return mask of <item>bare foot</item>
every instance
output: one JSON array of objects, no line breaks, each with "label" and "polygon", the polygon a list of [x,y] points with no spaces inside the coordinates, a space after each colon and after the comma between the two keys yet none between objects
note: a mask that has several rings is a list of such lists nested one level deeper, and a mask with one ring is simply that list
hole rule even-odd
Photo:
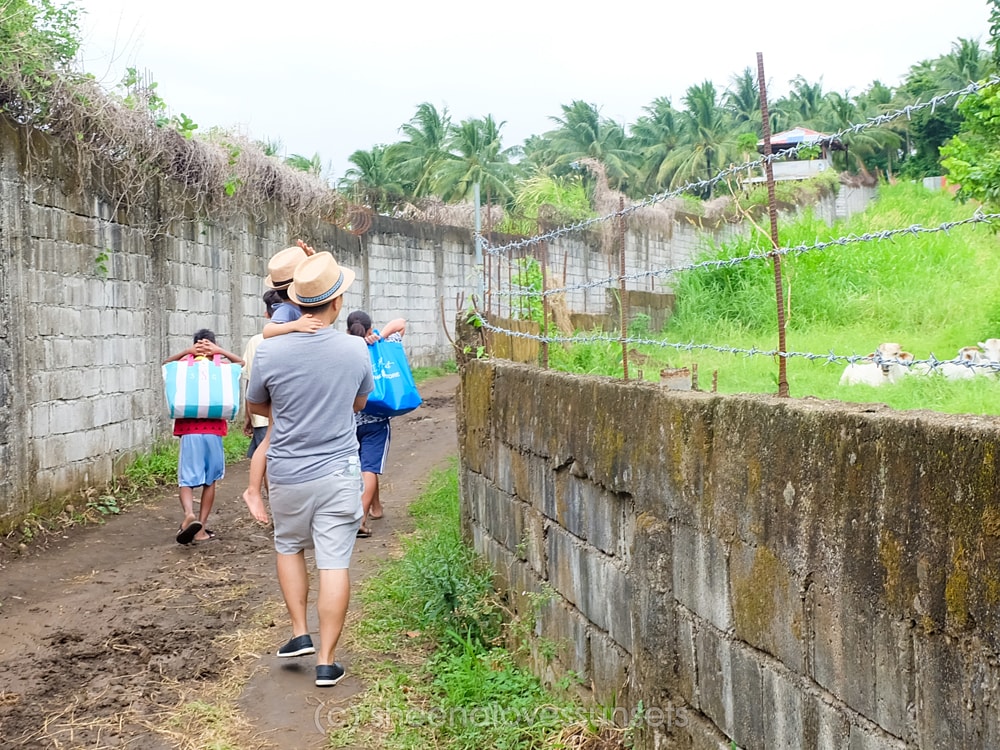
[{"label": "bare foot", "polygon": [[249,488],[242,493],[242,497],[254,519],[263,524],[269,524],[270,522],[262,497],[259,492],[252,492]]}]

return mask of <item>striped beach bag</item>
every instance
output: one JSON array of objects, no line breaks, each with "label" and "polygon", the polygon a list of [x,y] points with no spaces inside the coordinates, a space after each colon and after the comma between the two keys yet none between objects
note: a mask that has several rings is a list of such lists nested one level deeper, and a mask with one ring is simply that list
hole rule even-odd
[{"label": "striped beach bag", "polygon": [[189,355],[183,359],[164,364],[162,368],[169,414],[172,419],[182,418],[233,419],[239,410],[241,366],[223,361],[219,355],[215,355],[212,360]]}]

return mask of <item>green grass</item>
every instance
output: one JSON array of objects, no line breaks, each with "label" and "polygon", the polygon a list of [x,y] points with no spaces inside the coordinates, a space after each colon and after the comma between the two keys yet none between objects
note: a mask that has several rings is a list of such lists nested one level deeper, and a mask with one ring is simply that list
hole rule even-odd
[{"label": "green grass", "polygon": [[412,372],[415,381],[418,385],[428,380],[457,372],[457,366],[453,359],[441,365],[437,366],[419,367],[413,368]]},{"label": "green grass", "polygon": [[490,571],[477,564],[475,555],[463,542],[459,532],[457,469],[434,475],[425,493],[409,507],[417,530],[404,540],[404,556],[385,565],[376,576],[365,582],[361,595],[366,615],[357,632],[366,640],[376,639],[380,649],[391,651],[401,647],[406,632],[421,631],[437,639],[444,638],[448,630],[473,633],[479,641],[488,642],[500,636],[502,618],[492,602],[493,590]]},{"label": "green grass", "polygon": [[[974,225],[933,234],[911,235],[786,256],[782,266],[787,311],[786,347],[789,352],[866,356],[881,342],[898,342],[917,359],[953,359],[960,347],[1000,335],[1000,258],[996,235],[985,225]],[[683,272],[675,283],[677,310],[660,334],[632,330],[630,334],[682,344],[693,343],[740,349],[776,350],[778,345],[773,264],[768,259],[721,268]],[[890,387],[838,386],[845,363],[790,357],[786,363],[791,396],[887,403],[897,409],[929,409],[950,413],[1000,414],[999,382],[985,378],[956,382],[937,377],[912,377]],[[971,216],[974,207],[956,203],[949,194],[909,183],[881,187],[879,199],[864,213],[831,228],[807,212],[798,220],[779,227],[781,246],[807,245],[853,233],[860,234],[920,224],[928,228]],[[645,379],[657,380],[660,368],[698,365],[700,387],[709,390],[713,372],[718,371],[718,390],[724,393],[777,393],[778,364],[772,357],[640,345],[633,347],[650,360],[640,363],[632,359],[630,375],[641,368]],[[549,347],[552,366],[566,371],[620,376],[622,355],[620,343]],[[766,247],[758,238],[707,248],[699,259],[738,257]]]},{"label": "green grass", "polygon": [[[369,686],[352,709],[353,720],[329,733],[329,748],[360,744],[394,750],[435,748],[517,748],[552,747],[573,709],[571,702],[548,693],[534,676],[517,665],[516,655],[502,645],[512,640],[516,623],[505,622],[504,612],[495,596],[491,573],[461,540],[459,524],[457,468],[434,474],[427,490],[410,508],[417,530],[405,539],[401,558],[387,562],[359,588],[365,616],[357,623],[355,639],[378,656],[362,677]],[[406,655],[394,662],[384,662],[384,654]]]}]

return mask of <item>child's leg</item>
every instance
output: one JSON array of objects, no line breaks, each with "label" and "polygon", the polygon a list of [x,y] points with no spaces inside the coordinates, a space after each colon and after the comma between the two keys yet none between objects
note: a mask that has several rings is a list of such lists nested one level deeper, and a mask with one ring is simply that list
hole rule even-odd
[{"label": "child's leg", "polygon": [[362,472],[363,483],[362,506],[364,515],[361,526],[358,533],[363,536],[370,536],[370,531],[367,526],[371,504],[377,488],[378,475],[373,472],[367,471]]},{"label": "child's leg", "polygon": [[386,421],[382,430],[378,435],[383,442],[380,449],[373,455],[369,455],[368,462],[375,460],[374,464],[369,464],[367,468],[374,471],[374,487],[369,501],[369,505],[366,509],[372,519],[382,519],[384,512],[380,499],[380,491],[379,478],[385,467],[391,440],[391,422]]},{"label": "child's leg", "polygon": [[374,483],[374,490],[369,509],[370,513],[369,518],[376,520],[383,518],[383,509],[380,500],[379,476],[376,473]]},{"label": "child's leg", "polygon": [[[184,516],[179,531],[183,532],[199,519],[193,510],[194,496],[194,486],[198,484],[200,453],[192,442],[192,436],[181,436],[178,457],[178,473],[179,499]],[[187,534],[180,534],[178,541],[185,544],[189,542],[192,531]],[[199,524],[196,528],[201,528]]]},{"label": "child's leg", "polygon": [[207,532],[207,522],[213,506],[216,493],[217,481],[202,488],[201,498],[199,512],[199,519],[202,525],[202,529],[193,537],[197,541],[203,541],[212,538]]},{"label": "child's leg", "polygon": [[181,528],[185,528],[198,518],[193,511],[194,492],[192,487],[179,486],[179,497],[184,517]]},{"label": "child's leg", "polygon": [[269,519],[261,493],[261,487],[266,477],[266,454],[269,447],[271,432],[270,424],[264,439],[257,447],[251,459],[250,465],[248,486],[242,496],[252,516],[261,523],[269,523]]}]

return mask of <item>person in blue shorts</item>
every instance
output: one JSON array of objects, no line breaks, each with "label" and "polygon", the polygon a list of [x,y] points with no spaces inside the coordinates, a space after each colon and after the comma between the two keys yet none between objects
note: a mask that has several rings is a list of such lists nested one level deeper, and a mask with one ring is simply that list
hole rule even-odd
[{"label": "person in blue shorts", "polygon": [[[381,519],[384,513],[379,494],[379,477],[384,471],[388,455],[391,433],[389,417],[378,416],[357,412],[355,418],[364,490],[362,501],[365,516],[357,536],[364,538],[371,537],[372,533],[368,525],[369,518],[374,520]],[[349,314],[347,321],[348,333],[365,339],[369,345],[380,339],[401,342],[406,326],[405,318],[393,319],[375,334],[370,316],[364,311],[358,310]]]},{"label": "person in blue shorts", "polygon": [[[194,541],[206,541],[216,538],[215,533],[205,527],[214,503],[217,481],[223,478],[225,471],[225,459],[223,439],[228,430],[228,422],[224,419],[179,418],[174,420],[173,434],[180,437],[180,448],[178,462],[179,499],[184,516],[175,538],[179,544],[187,545]],[[215,333],[208,329],[200,329],[193,334],[193,345],[167,358],[164,363],[181,360],[190,355],[196,358],[214,359],[214,355],[220,355],[234,364],[242,365],[244,359],[217,346]],[[197,486],[202,488],[198,515],[194,511],[194,490]]]}]

